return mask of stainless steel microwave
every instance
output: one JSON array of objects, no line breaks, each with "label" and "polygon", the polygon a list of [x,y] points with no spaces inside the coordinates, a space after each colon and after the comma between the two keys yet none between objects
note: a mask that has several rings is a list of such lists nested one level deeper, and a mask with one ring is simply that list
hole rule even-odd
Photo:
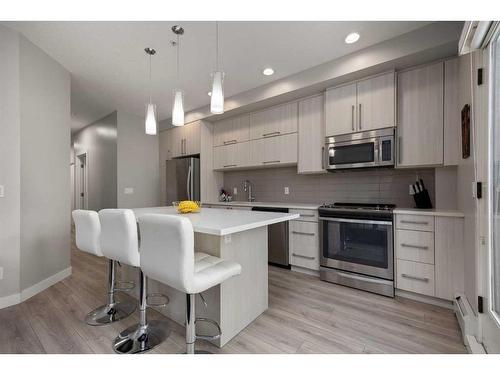
[{"label": "stainless steel microwave", "polygon": [[325,161],[326,169],[330,171],[341,169],[379,167],[389,167],[394,165],[394,157],[395,149],[394,145],[395,135],[395,129],[391,127],[382,129],[354,133],[326,138],[325,153]]}]

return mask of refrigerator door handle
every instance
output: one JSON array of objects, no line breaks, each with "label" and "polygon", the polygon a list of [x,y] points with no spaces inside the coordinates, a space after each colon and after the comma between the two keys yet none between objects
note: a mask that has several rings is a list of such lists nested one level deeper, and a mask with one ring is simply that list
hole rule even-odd
[{"label": "refrigerator door handle", "polygon": [[192,166],[190,165],[188,169],[187,184],[187,192],[188,200],[191,200],[191,182]]}]

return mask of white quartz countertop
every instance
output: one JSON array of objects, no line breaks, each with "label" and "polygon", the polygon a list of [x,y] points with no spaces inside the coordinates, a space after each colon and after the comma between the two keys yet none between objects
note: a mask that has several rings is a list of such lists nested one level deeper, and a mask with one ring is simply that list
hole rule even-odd
[{"label": "white quartz countertop", "polygon": [[212,205],[244,207],[272,207],[283,208],[296,209],[317,210],[321,204],[294,203],[288,202],[258,202],[236,201],[230,202],[205,202],[202,204]]},{"label": "white quartz countertop", "polygon": [[300,215],[296,214],[252,211],[236,210],[232,210],[202,207],[199,213],[185,214],[179,214],[176,208],[171,207],[160,207],[142,208],[132,209],[137,217],[146,214],[182,215],[190,220],[193,226],[194,232],[222,236],[240,232],[265,226],[291,220],[298,219]]},{"label": "white quartz countertop", "polygon": [[455,217],[464,217],[463,212],[456,210],[429,209],[405,208],[397,208],[392,212],[395,214],[400,214],[421,215],[434,216]]}]

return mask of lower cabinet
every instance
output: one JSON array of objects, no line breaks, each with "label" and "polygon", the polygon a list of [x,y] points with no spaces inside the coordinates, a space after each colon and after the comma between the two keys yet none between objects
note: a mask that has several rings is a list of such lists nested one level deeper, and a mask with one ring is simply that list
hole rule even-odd
[{"label": "lower cabinet", "polygon": [[463,277],[464,269],[463,236],[463,217],[409,215],[407,214],[396,214],[395,221],[395,250],[396,288],[407,291],[448,300],[452,300],[457,292],[463,292],[464,286],[464,281]]},{"label": "lower cabinet", "polygon": [[319,245],[318,222],[293,220],[289,224],[289,261],[291,265],[309,269],[319,271]]}]

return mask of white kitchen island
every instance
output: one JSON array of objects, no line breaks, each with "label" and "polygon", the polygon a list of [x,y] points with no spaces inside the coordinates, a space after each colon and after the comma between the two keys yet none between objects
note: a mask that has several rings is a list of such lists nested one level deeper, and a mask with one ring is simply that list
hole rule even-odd
[{"label": "white kitchen island", "polygon": [[[224,345],[268,308],[268,249],[267,226],[272,224],[300,218],[298,214],[202,208],[200,213],[182,214],[192,222],[195,234],[195,250],[239,263],[242,267],[242,273],[203,293],[207,305],[206,307],[198,296],[196,303],[196,317],[206,317],[219,322],[223,335],[214,343],[220,347]],[[158,292],[168,295],[170,302],[166,308],[161,308],[157,310],[184,326],[186,298],[184,294],[174,289],[150,279],[148,286],[150,294]],[[135,217],[150,213],[172,215],[180,215],[174,207],[134,208]],[[199,326],[198,332],[212,333],[206,327]],[[125,271],[131,279],[134,275],[129,268]]]}]

